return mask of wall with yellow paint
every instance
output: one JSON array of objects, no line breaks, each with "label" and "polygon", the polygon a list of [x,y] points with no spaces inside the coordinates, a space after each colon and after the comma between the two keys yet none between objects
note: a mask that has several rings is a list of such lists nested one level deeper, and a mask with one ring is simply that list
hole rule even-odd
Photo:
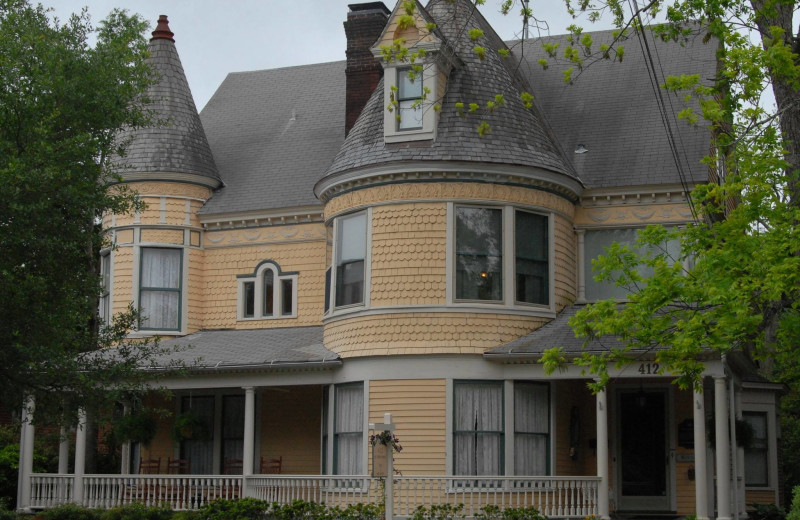
[{"label": "wall with yellow paint", "polygon": [[327,323],[324,332],[324,340],[326,347],[344,357],[379,355],[424,354],[481,354],[486,350],[509,342],[532,331],[546,323],[547,319],[504,314],[452,313],[419,312],[364,316]]},{"label": "wall with yellow paint", "polygon": [[[395,455],[395,469],[407,475],[445,475],[446,390],[445,379],[431,380],[371,380],[369,386],[369,423],[383,423],[384,413],[392,413],[394,423],[398,425],[395,434],[399,439],[403,450]],[[368,454],[371,472],[372,456],[371,447]]]},{"label": "wall with yellow paint", "polygon": [[[260,438],[260,454],[265,459],[282,457],[282,473],[294,475],[319,475],[321,470],[321,432],[322,386],[293,386],[262,389],[260,399],[261,403]],[[253,469],[259,472],[258,462]]]}]

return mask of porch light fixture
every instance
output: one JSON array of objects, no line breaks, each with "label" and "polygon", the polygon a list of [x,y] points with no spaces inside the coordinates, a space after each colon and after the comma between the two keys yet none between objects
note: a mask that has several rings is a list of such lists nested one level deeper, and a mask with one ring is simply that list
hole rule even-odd
[{"label": "porch light fixture", "polygon": [[636,403],[638,407],[642,409],[647,406],[647,395],[643,389],[643,387],[640,383],[640,388],[636,396]]},{"label": "porch light fixture", "polygon": [[578,144],[574,152],[574,153],[578,154],[582,154],[588,152],[589,150],[582,144]]}]

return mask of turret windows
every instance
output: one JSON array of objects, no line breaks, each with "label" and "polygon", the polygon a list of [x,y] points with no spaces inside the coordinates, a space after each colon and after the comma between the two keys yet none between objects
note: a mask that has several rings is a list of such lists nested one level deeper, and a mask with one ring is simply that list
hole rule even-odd
[{"label": "turret windows", "polygon": [[489,207],[466,205],[455,205],[453,209],[454,230],[452,267],[454,288],[451,299],[457,303],[491,303],[513,305],[523,305],[530,304],[548,306],[551,300],[550,291],[551,268],[549,239],[551,220],[549,216],[505,206],[501,207]]},{"label": "turret windows", "polygon": [[281,273],[279,266],[271,261],[265,261],[260,263],[252,274],[239,275],[239,301],[238,320],[250,320],[284,318],[293,318],[297,316],[297,273]]},{"label": "turret windows", "polygon": [[140,330],[151,330],[174,331],[180,330],[180,322],[182,281],[182,261],[183,253],[182,249],[148,247],[141,249],[141,256],[139,294],[139,307],[142,314],[140,324]]},{"label": "turret windows", "polygon": [[365,278],[365,266],[367,239],[366,227],[367,223],[367,214],[363,212],[339,218],[337,222],[336,243],[335,302],[336,307],[351,305],[363,304],[364,300]]}]

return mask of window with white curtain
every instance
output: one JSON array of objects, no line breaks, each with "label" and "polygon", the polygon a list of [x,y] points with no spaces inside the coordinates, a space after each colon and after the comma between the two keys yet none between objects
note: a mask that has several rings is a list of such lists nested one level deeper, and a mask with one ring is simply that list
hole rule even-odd
[{"label": "window with white curtain", "polygon": [[504,433],[503,381],[454,381],[453,475],[503,475]]},{"label": "window with white curtain", "polygon": [[743,412],[743,420],[749,424],[753,431],[753,439],[751,445],[745,448],[745,485],[753,487],[767,487],[769,484],[769,471],[767,425],[767,412]]},{"label": "window with white curtain", "polygon": [[514,471],[516,475],[525,476],[547,475],[549,471],[550,415],[549,396],[549,387],[548,383],[526,382],[514,382]]},{"label": "window with white curtain", "polygon": [[365,212],[339,217],[336,222],[337,229],[336,238],[335,307],[360,304],[364,303],[366,244],[367,246],[367,216]]},{"label": "window with white curtain", "polygon": [[256,320],[280,318],[293,318],[297,316],[297,285],[298,273],[282,272],[278,264],[270,260],[264,260],[257,265],[253,273],[237,276],[239,287],[239,299],[238,320]]},{"label": "window with white curtain", "polygon": [[215,396],[186,396],[181,399],[181,413],[190,412],[197,415],[203,423],[205,435],[200,438],[187,439],[180,443],[180,458],[188,460],[190,465],[189,470],[191,474],[197,474],[206,475],[213,474],[213,464],[214,442],[213,436],[214,428]]},{"label": "window with white curtain", "polygon": [[335,390],[334,451],[334,462],[335,474],[342,475],[359,475],[363,473],[362,461],[364,390],[363,383],[336,385]]},{"label": "window with white curtain", "polygon": [[181,295],[182,287],[182,249],[170,248],[142,247],[141,252],[139,294],[139,307],[142,314],[140,325],[140,330],[180,330]]}]

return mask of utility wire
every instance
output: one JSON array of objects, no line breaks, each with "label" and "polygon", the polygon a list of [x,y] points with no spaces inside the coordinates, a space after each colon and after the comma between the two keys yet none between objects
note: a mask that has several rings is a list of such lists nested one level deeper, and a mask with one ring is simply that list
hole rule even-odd
[{"label": "utility wire", "polygon": [[[638,0],[628,0],[630,10],[638,20],[637,36],[643,55],[648,75],[656,100],[662,122],[667,135],[667,139],[681,185],[687,196],[688,204],[694,220],[698,220],[697,212],[690,194],[689,185],[680,155],[674,132],[670,120],[674,112],[670,101],[669,111],[659,84],[654,60],[644,30],[644,26],[638,8]],[[684,145],[681,140],[681,150],[687,165],[689,164]],[[659,67],[663,77],[664,73],[659,61]]]}]

